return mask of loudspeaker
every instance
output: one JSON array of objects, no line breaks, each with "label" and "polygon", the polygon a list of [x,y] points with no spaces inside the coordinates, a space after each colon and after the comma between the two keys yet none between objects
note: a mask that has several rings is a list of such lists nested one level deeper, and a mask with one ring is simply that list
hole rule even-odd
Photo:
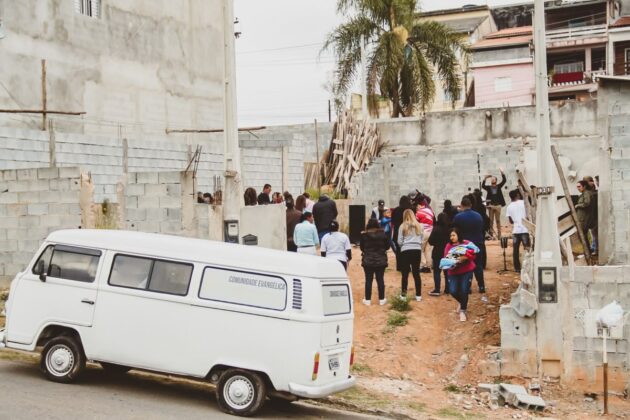
[{"label": "loudspeaker", "polygon": [[351,243],[358,244],[360,241],[361,236],[361,232],[365,229],[366,223],[366,210],[365,205],[349,205],[349,238]]}]

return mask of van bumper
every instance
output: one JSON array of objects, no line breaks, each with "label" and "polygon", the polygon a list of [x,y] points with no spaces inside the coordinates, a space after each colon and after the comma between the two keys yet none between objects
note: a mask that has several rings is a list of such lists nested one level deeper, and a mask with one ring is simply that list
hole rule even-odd
[{"label": "van bumper", "polygon": [[6,330],[4,329],[0,329],[0,348],[5,348],[6,346]]},{"label": "van bumper", "polygon": [[343,391],[355,385],[356,379],[355,377],[349,376],[346,380],[335,382],[334,383],[320,386],[310,386],[299,384],[289,383],[289,391],[293,394],[305,398],[321,398],[339,392]]}]

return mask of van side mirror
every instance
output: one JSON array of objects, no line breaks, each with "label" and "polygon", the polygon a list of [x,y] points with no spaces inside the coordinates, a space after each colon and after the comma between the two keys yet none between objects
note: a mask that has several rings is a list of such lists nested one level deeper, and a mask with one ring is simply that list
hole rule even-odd
[{"label": "van side mirror", "polygon": [[45,262],[42,260],[40,260],[37,264],[36,268],[36,272],[39,276],[40,281],[45,282],[46,280],[45,266]]}]

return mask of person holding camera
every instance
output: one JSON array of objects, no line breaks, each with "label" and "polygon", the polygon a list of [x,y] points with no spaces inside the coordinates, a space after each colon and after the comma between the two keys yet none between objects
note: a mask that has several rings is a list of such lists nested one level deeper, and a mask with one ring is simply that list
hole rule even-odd
[{"label": "person holding camera", "polygon": [[[503,196],[502,189],[506,182],[506,177],[502,168],[499,167],[502,179],[499,184],[496,177],[491,175],[486,175],[483,180],[482,187],[486,192],[487,207],[490,221],[490,234],[492,237],[500,240],[501,236],[501,210],[506,204],[505,200]],[[490,185],[485,184],[489,178],[490,180]],[[495,235],[493,225],[496,225],[496,233]]]}]

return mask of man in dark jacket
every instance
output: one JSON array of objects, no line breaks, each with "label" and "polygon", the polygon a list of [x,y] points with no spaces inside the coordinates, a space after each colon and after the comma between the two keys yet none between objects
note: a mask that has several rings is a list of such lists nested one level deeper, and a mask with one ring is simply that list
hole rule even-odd
[{"label": "man in dark jacket", "polygon": [[258,195],[257,200],[258,204],[261,205],[271,204],[270,194],[272,189],[270,184],[265,184],[263,188],[263,191]]},{"label": "man in dark jacket", "polygon": [[[482,260],[483,261],[485,250],[484,225],[483,218],[477,212],[472,209],[472,203],[469,197],[464,197],[461,202],[460,211],[455,217],[452,224],[459,229],[461,235],[460,240],[467,240],[473,242],[480,250],[475,259],[476,265],[474,273],[476,278],[480,293],[485,293],[485,286]],[[487,301],[484,295],[481,300]]]},{"label": "man in dark jacket", "polygon": [[320,195],[318,202],[313,207],[313,213],[320,242],[324,235],[330,232],[330,223],[337,218],[338,213],[335,201],[329,198],[327,194]]},{"label": "man in dark jacket", "polygon": [[[502,189],[506,182],[506,177],[502,168],[500,168],[502,178],[501,182],[497,184],[497,180],[496,176],[486,175],[481,186],[486,192],[487,207],[489,215],[490,231],[491,236],[500,240],[501,236],[501,208],[506,205],[506,203],[502,193]],[[491,185],[486,185],[487,179],[491,179]],[[495,236],[493,225],[496,224],[496,234]]]}]

